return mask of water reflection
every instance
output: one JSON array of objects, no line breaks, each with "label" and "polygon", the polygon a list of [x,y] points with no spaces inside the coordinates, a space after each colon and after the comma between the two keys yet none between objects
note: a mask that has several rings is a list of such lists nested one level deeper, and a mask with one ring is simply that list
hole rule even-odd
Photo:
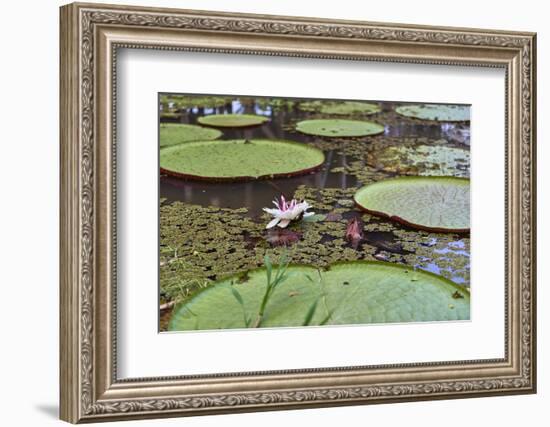
[{"label": "water reflection", "polygon": [[[362,160],[338,150],[326,150],[325,154],[326,160],[323,166],[314,173],[298,177],[237,183],[214,183],[185,181],[161,175],[160,184],[160,195],[168,201],[182,201],[186,203],[229,208],[248,207],[251,216],[257,216],[263,207],[269,205],[275,194],[282,194],[291,198],[299,185],[313,186],[319,188],[336,188],[345,189],[357,186],[357,177],[341,172],[331,172],[332,168],[345,167],[351,162]],[[272,118],[269,122],[256,127],[223,129],[223,139],[252,139],[256,138],[287,139],[305,143],[313,141],[317,138],[289,131],[287,127],[298,121],[311,117],[311,113],[303,112],[295,106],[285,106],[275,109],[268,105],[251,100],[243,101],[236,99],[222,106],[209,108],[197,107],[180,111],[181,116],[169,119],[162,119],[162,122],[196,124],[199,117],[214,114],[259,114]],[[382,113],[373,118],[383,123],[390,122],[385,128],[384,136],[398,138],[425,138],[436,139],[447,138],[449,133],[455,129],[454,124],[424,124],[410,123],[395,117],[393,102],[382,103]]]}]

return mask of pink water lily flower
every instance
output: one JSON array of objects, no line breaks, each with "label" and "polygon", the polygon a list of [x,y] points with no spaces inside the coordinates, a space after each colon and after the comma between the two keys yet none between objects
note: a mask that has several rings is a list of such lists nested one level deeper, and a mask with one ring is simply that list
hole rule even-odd
[{"label": "pink water lily flower", "polygon": [[266,229],[269,229],[277,225],[281,228],[286,228],[291,221],[296,220],[313,215],[313,212],[306,212],[311,207],[305,200],[299,203],[296,199],[292,199],[289,203],[285,199],[282,195],[279,202],[276,198],[273,202],[277,209],[263,208],[263,210],[273,216],[275,218],[267,224]]}]

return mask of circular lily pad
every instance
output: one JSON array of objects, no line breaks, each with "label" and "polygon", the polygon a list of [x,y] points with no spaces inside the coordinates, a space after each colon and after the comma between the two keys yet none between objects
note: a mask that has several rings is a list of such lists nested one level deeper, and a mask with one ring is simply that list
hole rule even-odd
[{"label": "circular lily pad", "polygon": [[[357,261],[334,264],[326,271],[307,266],[288,266],[286,280],[277,285],[268,301],[264,314],[259,323],[259,327],[274,327],[384,323],[403,322],[466,320],[470,319],[470,295],[466,289],[441,276],[399,264],[371,261]],[[257,324],[259,307],[267,286],[267,272],[264,267],[221,280],[200,292],[175,310],[168,327],[171,331],[222,329],[251,327]]]},{"label": "circular lily pad", "polygon": [[405,105],[396,108],[396,112],[404,116],[423,120],[427,120],[449,122],[470,121],[470,106],[452,105],[430,104],[418,104],[416,105]]},{"label": "circular lily pad", "polygon": [[176,111],[169,111],[167,112],[162,112],[160,116],[163,119],[177,119],[181,117],[182,115],[180,112]]},{"label": "circular lily pad", "polygon": [[381,111],[379,106],[371,103],[351,101],[337,101],[333,102],[329,101],[309,101],[300,103],[299,108],[304,111],[313,111],[325,114],[344,115],[364,114],[365,115],[377,113]]},{"label": "circular lily pad", "polygon": [[450,176],[469,177],[470,161],[470,151],[453,147],[428,145],[408,146],[398,145],[384,148],[380,150],[375,150],[368,154],[368,161],[371,165],[387,172],[392,172],[402,174],[409,174],[427,176]]},{"label": "circular lily pad", "polygon": [[357,205],[369,213],[380,216],[420,229],[438,232],[470,232],[470,179],[451,177],[402,177],[394,179],[383,180],[363,187],[356,192],[354,198]]},{"label": "circular lily pad", "polygon": [[233,181],[252,180],[266,178],[287,177],[309,173],[322,165],[325,159],[323,152],[317,148],[304,144],[283,140],[263,139],[244,140],[226,140],[190,142],[160,149],[160,164],[161,172],[171,175],[187,179],[219,181]]},{"label": "circular lily pad", "polygon": [[175,94],[171,95],[161,95],[160,100],[161,104],[168,106],[173,106],[177,108],[183,109],[199,107],[200,108],[217,108],[231,103],[232,97],[215,96],[185,95],[178,95]]},{"label": "circular lily pad", "polygon": [[241,114],[217,114],[199,117],[197,121],[201,124],[216,127],[245,127],[259,125],[268,121],[267,117],[257,115]]},{"label": "circular lily pad", "polygon": [[160,147],[165,147],[185,142],[204,140],[213,140],[219,138],[222,134],[222,132],[216,129],[206,128],[196,125],[180,124],[160,124]]},{"label": "circular lily pad", "polygon": [[331,119],[319,119],[315,120],[307,120],[298,122],[295,129],[305,134],[318,136],[339,137],[356,137],[380,134],[380,133],[384,132],[384,127],[377,123],[366,121],[351,120]]}]

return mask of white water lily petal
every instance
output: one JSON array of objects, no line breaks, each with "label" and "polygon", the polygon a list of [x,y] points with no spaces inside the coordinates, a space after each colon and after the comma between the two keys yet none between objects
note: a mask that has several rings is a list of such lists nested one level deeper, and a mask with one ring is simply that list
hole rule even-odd
[{"label": "white water lily petal", "polygon": [[281,211],[278,209],[263,208],[263,210],[271,215],[276,217],[280,216],[280,215],[282,211]]},{"label": "white water lily petal", "polygon": [[294,199],[289,202],[287,202],[282,195],[280,202],[276,199],[272,202],[278,209],[263,208],[263,210],[273,216],[274,218],[265,228],[271,228],[278,224],[280,228],[285,228],[291,221],[310,216],[315,213],[306,211],[311,207],[306,201],[298,202]]},{"label": "white water lily petal", "polygon": [[266,229],[268,229],[272,228],[279,223],[280,219],[281,218],[275,218],[267,224]]},{"label": "white water lily petal", "polygon": [[278,224],[279,227],[282,228],[286,228],[290,222],[290,219],[285,219],[281,220]]}]

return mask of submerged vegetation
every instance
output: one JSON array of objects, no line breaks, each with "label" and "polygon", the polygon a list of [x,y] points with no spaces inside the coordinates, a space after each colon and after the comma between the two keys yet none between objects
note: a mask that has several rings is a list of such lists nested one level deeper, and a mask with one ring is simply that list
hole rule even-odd
[{"label": "submerged vegetation", "polygon": [[[161,99],[160,152],[161,180],[160,233],[160,284],[161,330],[211,329],[352,324],[469,319],[469,285],[469,107],[265,98],[162,95]],[[463,123],[450,124],[461,118]]]}]

